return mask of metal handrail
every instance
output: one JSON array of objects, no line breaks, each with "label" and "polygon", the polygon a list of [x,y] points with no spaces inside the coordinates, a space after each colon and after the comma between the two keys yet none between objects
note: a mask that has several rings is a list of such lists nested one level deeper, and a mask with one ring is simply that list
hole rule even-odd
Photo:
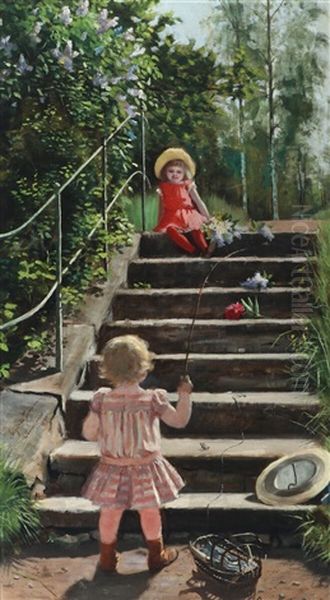
[{"label": "metal handrail", "polygon": [[[107,145],[110,140],[121,130],[128,121],[133,120],[133,117],[127,117],[107,138],[105,138],[104,142],[73,174],[63,185],[59,187],[59,191],[61,194],[84,169],[104,148],[104,144]],[[8,232],[0,233],[0,239],[5,239],[14,235],[18,233],[23,230],[30,224],[55,200],[57,194],[53,194],[45,203],[45,204],[36,211],[27,221],[17,228]]]},{"label": "metal handrail", "polygon": [[[142,176],[141,198],[143,231],[145,227],[144,201],[145,193],[145,181],[148,181],[145,170],[145,146],[144,137],[145,133],[144,126],[145,117],[142,110],[141,114],[126,118],[108,137],[103,139],[103,143],[75,172],[61,187],[58,183],[56,192],[28,220],[16,229],[0,234],[0,239],[8,238],[20,232],[38,217],[48,205],[56,199],[57,217],[56,221],[57,229],[57,249],[56,272],[56,281],[44,298],[40,301],[38,305],[18,317],[0,325],[1,332],[30,318],[43,308],[56,291],[56,366],[61,372],[63,368],[63,316],[62,293],[62,279],[84,250],[85,246],[80,248],[70,259],[64,269],[62,265],[62,211],[61,194],[77,177],[92,160],[102,152],[103,156],[102,164],[103,190],[103,215],[98,220],[87,236],[87,240],[91,239],[102,223],[107,231],[107,215],[114,204],[131,180],[138,175]],[[137,116],[141,117],[141,158],[142,170],[136,170],[127,178],[108,205],[107,201],[107,159],[106,155],[107,145],[128,122]],[[108,272],[108,262],[106,258],[106,268]],[[107,257],[107,244],[105,248]]]}]

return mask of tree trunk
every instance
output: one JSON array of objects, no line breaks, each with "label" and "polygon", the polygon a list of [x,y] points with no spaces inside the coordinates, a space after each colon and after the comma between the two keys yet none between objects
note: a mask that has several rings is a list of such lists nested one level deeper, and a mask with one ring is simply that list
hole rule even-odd
[{"label": "tree trunk", "polygon": [[240,169],[242,188],[242,205],[244,213],[248,216],[247,186],[246,171],[246,157],[244,149],[244,135],[243,131],[244,115],[244,109],[243,100],[239,97],[239,131],[240,153]]},{"label": "tree trunk", "polygon": [[275,142],[274,138],[275,128],[274,98],[273,75],[273,62],[271,36],[272,32],[270,0],[267,0],[267,62],[266,60],[268,75],[268,108],[269,138],[269,157],[271,185],[271,192],[272,214],[273,219],[279,219],[277,187],[275,160]]}]

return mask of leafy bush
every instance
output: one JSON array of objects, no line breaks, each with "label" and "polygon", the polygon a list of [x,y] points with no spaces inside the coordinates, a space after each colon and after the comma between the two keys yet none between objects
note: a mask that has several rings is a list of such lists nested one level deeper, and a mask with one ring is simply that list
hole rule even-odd
[{"label": "leafy bush", "polygon": [[39,515],[31,498],[30,491],[25,479],[18,466],[6,456],[6,451],[2,448],[0,451],[0,544],[3,549],[5,557],[10,551],[10,549],[16,542],[25,543],[36,539],[39,526]]}]

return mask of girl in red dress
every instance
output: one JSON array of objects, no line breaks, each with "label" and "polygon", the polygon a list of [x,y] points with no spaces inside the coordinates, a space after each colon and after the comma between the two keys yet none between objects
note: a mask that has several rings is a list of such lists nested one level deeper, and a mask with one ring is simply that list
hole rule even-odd
[{"label": "girl in red dress", "polygon": [[[195,184],[191,178],[195,173],[195,165],[190,156],[182,148],[168,148],[157,158],[155,165],[155,173],[157,178],[161,180],[158,191],[160,198],[160,205],[159,222],[153,231],[160,232],[165,232],[175,244],[190,254],[195,254],[198,250],[206,254],[208,249],[208,244],[201,230],[202,224],[209,220],[210,216],[206,206],[199,196]],[[192,242],[186,236],[189,232]]]},{"label": "girl in red dress", "polygon": [[136,335],[117,336],[108,342],[103,351],[103,375],[112,382],[113,387],[102,387],[94,394],[89,413],[83,424],[83,436],[90,441],[97,441],[100,449],[100,460],[85,483],[81,494],[100,506],[100,516],[99,525],[101,554],[99,564],[100,569],[109,572],[115,572],[118,558],[116,551],[117,532],[123,513],[126,509],[138,510],[142,529],[149,549],[148,564],[150,571],[157,571],[174,561],[178,554],[176,549],[163,547],[160,506],[176,498],[184,483],[180,475],[161,453],[160,419],[171,427],[184,428],[190,420],[192,383],[188,377],[181,379],[178,388],[178,402],[175,409],[170,403],[167,392],[163,389],[143,389],[139,385],[152,368],[153,355],[148,349],[147,343]]}]

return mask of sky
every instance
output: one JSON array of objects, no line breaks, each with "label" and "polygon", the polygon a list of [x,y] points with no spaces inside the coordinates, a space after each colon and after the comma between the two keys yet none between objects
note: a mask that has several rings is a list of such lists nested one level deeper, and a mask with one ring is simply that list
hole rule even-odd
[{"label": "sky", "polygon": [[174,27],[175,37],[181,42],[187,42],[191,38],[196,38],[196,45],[203,45],[205,42],[207,34],[207,29],[201,22],[210,15],[212,8],[217,2],[217,0],[160,0],[157,11],[162,12],[172,11],[174,14],[182,19],[183,22]]}]

